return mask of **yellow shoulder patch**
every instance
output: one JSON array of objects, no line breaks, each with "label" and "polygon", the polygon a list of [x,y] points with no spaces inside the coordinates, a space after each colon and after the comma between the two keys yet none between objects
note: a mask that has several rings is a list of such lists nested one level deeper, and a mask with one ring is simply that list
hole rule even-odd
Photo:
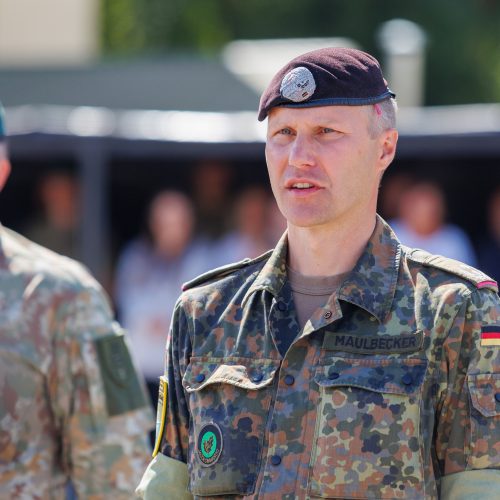
[{"label": "yellow shoulder patch", "polygon": [[159,453],[164,433],[165,424],[168,400],[168,383],[165,377],[161,375],[160,380],[158,402],[157,412],[156,427],[156,432],[155,445],[154,450],[152,456],[155,457]]}]

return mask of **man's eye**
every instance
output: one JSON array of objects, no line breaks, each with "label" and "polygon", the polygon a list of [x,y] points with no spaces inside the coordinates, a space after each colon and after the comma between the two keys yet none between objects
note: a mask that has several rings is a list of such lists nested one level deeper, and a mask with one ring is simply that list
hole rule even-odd
[{"label": "man's eye", "polygon": [[332,133],[336,132],[335,130],[327,127],[323,127],[325,128],[322,128],[322,133]]},{"label": "man's eye", "polygon": [[280,130],[279,133],[283,135],[291,135],[292,133],[291,129],[287,128],[284,128]]}]

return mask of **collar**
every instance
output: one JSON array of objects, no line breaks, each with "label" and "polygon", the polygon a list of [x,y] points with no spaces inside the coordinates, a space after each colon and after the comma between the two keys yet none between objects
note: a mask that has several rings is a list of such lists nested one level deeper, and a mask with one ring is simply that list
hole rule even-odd
[{"label": "collar", "polygon": [[[376,318],[379,322],[383,322],[390,310],[395,292],[401,255],[401,244],[390,227],[378,214],[375,228],[362,254],[338,291],[338,299],[351,303],[365,310]],[[286,263],[288,248],[287,232],[285,232],[279,241],[274,250],[243,299],[243,306],[253,293],[260,290],[265,290],[271,293],[274,297],[278,296],[287,278],[286,269]]]},{"label": "collar", "polygon": [[242,304],[243,307],[251,295],[257,291],[262,290],[269,291],[274,297],[278,296],[287,279],[286,267],[288,247],[287,231],[285,231],[270,256],[257,276],[254,282],[248,290],[243,299]]},{"label": "collar", "polygon": [[347,301],[362,308],[377,318],[378,322],[383,322],[391,308],[396,288],[401,255],[401,244],[390,227],[381,217],[377,215],[376,226],[363,252],[352,271],[339,289],[338,296],[339,300]]}]

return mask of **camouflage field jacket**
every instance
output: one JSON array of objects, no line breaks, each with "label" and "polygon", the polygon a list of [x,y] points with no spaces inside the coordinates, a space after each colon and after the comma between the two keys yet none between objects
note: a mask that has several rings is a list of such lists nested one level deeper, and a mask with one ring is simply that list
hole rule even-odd
[{"label": "camouflage field jacket", "polygon": [[[458,262],[403,247],[387,224],[378,217],[376,228],[357,264],[338,291],[315,313],[300,331],[286,274],[287,239],[285,235],[273,251],[258,259],[209,273],[188,284],[177,304],[168,345],[167,361],[159,407],[158,452],[137,491],[147,499],[225,496],[252,499],[336,498],[365,499],[499,498],[500,478],[500,311],[495,282],[482,273]],[[280,355],[274,338],[277,330],[295,339],[284,357]]]},{"label": "camouflage field jacket", "polygon": [[80,264],[51,252],[0,226],[0,499],[65,499],[66,483],[70,479],[79,498],[93,500],[130,499],[150,458],[147,432],[154,424],[154,418],[142,384],[134,368],[123,333],[113,319],[109,303],[98,284]]}]

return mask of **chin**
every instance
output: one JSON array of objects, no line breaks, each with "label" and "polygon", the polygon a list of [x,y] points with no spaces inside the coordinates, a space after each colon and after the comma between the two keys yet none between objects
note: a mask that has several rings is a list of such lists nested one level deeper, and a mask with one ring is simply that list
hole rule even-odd
[{"label": "chin", "polygon": [[314,217],[287,217],[287,222],[291,225],[302,228],[311,228],[324,225],[329,221],[322,218]]},{"label": "chin", "polygon": [[300,206],[293,206],[283,207],[285,210],[280,210],[289,224],[297,227],[306,228],[310,228],[323,225],[328,224],[335,219],[334,215],[329,210],[325,210],[326,207]]}]

